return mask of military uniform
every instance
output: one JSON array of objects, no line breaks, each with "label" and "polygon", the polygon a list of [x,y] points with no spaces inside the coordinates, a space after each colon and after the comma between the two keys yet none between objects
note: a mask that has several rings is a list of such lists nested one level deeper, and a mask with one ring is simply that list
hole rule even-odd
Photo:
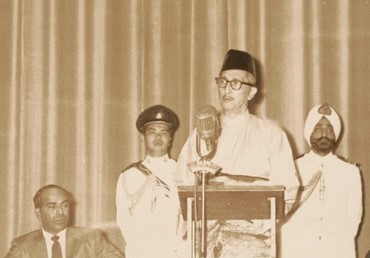
[{"label": "military uniform", "polygon": [[[281,228],[281,258],[313,258],[325,258],[329,257],[344,258],[356,258],[355,238],[362,218],[362,193],[361,178],[359,168],[355,165],[342,159],[331,152],[327,154],[323,153],[318,154],[312,150],[296,160],[297,167],[304,189],[301,194],[300,200],[297,204],[295,211],[286,223]],[[340,134],[341,126],[338,114],[328,105],[324,104],[313,107],[306,118],[304,134],[307,141],[311,146],[310,138],[316,125],[324,117],[329,121],[333,128],[336,142]]]},{"label": "military uniform", "polygon": [[[355,238],[361,220],[362,210],[362,198],[360,173],[358,167],[350,163],[344,161],[333,154],[322,157],[311,151],[296,161],[298,169],[303,185],[307,185],[316,172],[321,171],[322,174],[308,199],[302,205],[292,216],[288,222],[282,228],[282,250],[281,257],[288,258],[304,257],[313,258],[341,257],[346,258],[356,257]],[[308,193],[303,192],[303,197]]]},{"label": "military uniform", "polygon": [[[124,237],[126,243],[125,252],[127,258],[146,258],[150,257],[173,258],[181,257],[181,232],[178,231],[181,219],[179,202],[177,188],[174,182],[173,177],[176,167],[176,161],[172,159],[171,160],[167,154],[161,157],[152,157],[147,155],[143,161],[134,163],[124,170],[119,177],[117,184],[116,193],[117,223]],[[178,126],[178,121],[175,113],[166,107],[161,105],[157,105],[144,110],[139,116],[136,123],[138,131],[144,134],[146,126],[152,123],[165,123],[170,125],[172,131],[176,130]]]}]

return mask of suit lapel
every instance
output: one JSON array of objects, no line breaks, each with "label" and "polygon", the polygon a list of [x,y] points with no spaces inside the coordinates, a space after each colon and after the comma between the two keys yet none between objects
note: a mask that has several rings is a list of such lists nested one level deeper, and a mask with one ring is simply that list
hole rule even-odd
[{"label": "suit lapel", "polygon": [[66,233],[66,258],[73,257],[73,251],[75,248],[76,241],[75,241],[73,232],[73,228],[68,227]]},{"label": "suit lapel", "polygon": [[33,241],[33,243],[30,248],[31,257],[40,258],[46,258],[48,257],[47,254],[46,242],[45,241],[41,230],[40,230],[38,231],[37,231],[35,236],[32,241]]}]

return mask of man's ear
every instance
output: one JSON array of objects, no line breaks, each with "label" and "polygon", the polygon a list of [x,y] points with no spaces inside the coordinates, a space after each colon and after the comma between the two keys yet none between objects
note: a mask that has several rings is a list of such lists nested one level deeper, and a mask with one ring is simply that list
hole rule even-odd
[{"label": "man's ear", "polygon": [[255,87],[248,86],[250,87],[248,98],[249,101],[253,99],[253,98],[257,92],[257,88]]},{"label": "man's ear", "polygon": [[41,221],[41,213],[40,208],[35,208],[34,211],[37,218]]}]

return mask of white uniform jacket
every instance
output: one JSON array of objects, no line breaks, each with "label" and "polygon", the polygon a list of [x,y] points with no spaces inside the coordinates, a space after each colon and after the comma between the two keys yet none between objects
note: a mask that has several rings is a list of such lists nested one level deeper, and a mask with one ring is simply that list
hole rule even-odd
[{"label": "white uniform jacket", "polygon": [[[307,184],[317,171],[321,171],[322,175],[312,193],[302,205],[282,227],[282,249],[281,257],[288,258],[304,257],[311,258],[322,258],[333,257],[356,258],[355,245],[355,239],[362,216],[362,190],[360,172],[357,166],[344,161],[336,156],[332,154],[322,157],[311,151],[295,161],[302,180],[303,186]],[[302,193],[301,199],[307,196],[308,189]]]},{"label": "white uniform jacket", "polygon": [[177,188],[174,182],[173,177],[176,166],[176,162],[167,156],[159,158],[146,157],[142,164],[151,171],[146,173],[131,165],[127,170],[123,171],[118,180],[116,191],[116,206],[117,210],[116,219],[126,242],[125,253],[127,258],[143,258],[154,257],[169,258],[180,257],[178,247],[180,243],[180,234],[178,234],[178,229],[180,217],[180,209]]}]

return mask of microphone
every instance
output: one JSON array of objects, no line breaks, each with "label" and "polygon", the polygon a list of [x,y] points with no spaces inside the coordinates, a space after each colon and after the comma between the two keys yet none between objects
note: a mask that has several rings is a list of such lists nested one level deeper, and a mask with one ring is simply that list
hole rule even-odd
[{"label": "microphone", "polygon": [[[220,133],[220,129],[219,118],[217,110],[211,105],[207,105],[198,109],[196,114],[197,120],[197,152],[199,156],[203,158],[210,159],[214,156],[217,146],[217,139]],[[207,150],[209,153],[205,155],[201,154],[200,146],[199,137],[205,141]]]},{"label": "microphone", "polygon": [[[195,164],[201,163],[199,169],[195,168],[197,170],[201,172],[201,179],[199,178],[199,173],[196,173],[194,185],[194,200],[198,199],[196,195],[197,191],[197,180],[201,180],[202,183],[201,212],[201,230],[201,246],[200,257],[205,257],[206,235],[205,230],[206,226],[205,219],[205,189],[206,173],[210,171],[206,164],[210,160],[214,157],[217,147],[217,140],[220,133],[220,129],[218,113],[214,107],[210,105],[207,105],[200,108],[196,113],[197,123],[196,148],[198,156],[201,158],[199,162]],[[200,139],[204,139],[208,153],[204,155],[202,155]],[[194,207],[195,218],[197,218],[197,204]],[[214,171],[215,174],[217,170],[211,170],[211,174]]]}]

